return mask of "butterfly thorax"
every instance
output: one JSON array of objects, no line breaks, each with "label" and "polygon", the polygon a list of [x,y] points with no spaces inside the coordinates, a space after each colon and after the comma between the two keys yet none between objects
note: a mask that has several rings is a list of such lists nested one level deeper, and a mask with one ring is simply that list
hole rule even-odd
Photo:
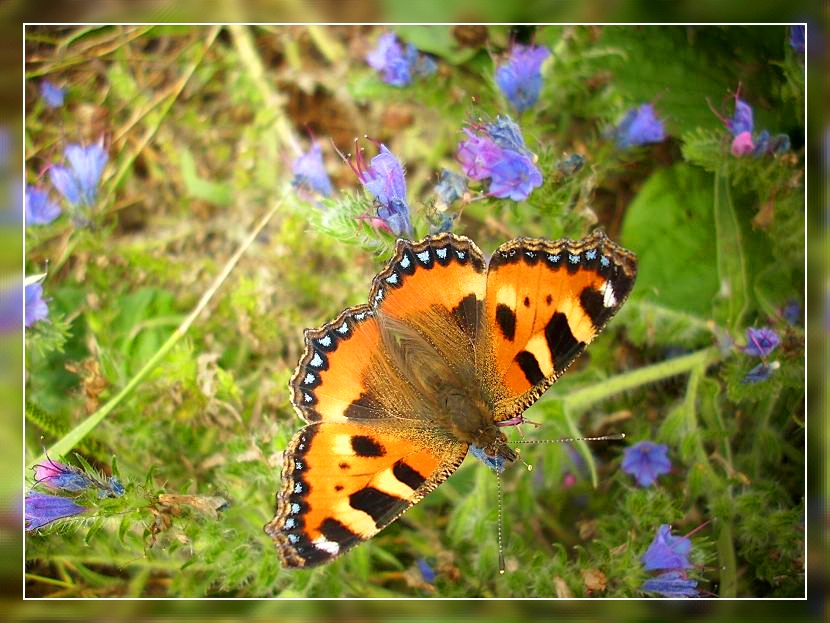
[{"label": "butterfly thorax", "polygon": [[509,462],[515,460],[516,454],[507,444],[507,440],[503,432],[495,425],[492,413],[486,400],[478,395],[473,395],[461,388],[451,385],[445,385],[438,388],[437,394],[442,410],[442,423],[456,439],[483,449],[488,456],[500,457]]}]

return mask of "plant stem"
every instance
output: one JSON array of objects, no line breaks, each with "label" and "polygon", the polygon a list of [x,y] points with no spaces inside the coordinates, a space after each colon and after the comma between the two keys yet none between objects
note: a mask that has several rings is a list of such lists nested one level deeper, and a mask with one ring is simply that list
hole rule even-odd
[{"label": "plant stem", "polygon": [[604,380],[602,383],[590,386],[562,398],[566,411],[573,413],[583,410],[596,403],[606,399],[618,393],[685,373],[710,365],[720,358],[719,350],[715,347],[708,348],[683,356],[670,359]]},{"label": "plant stem", "polygon": [[[256,225],[234,254],[225,265],[220,273],[204,293],[195,307],[168,339],[134,376],[120,392],[49,448],[47,453],[56,459],[65,456],[90,432],[120,404],[145,378],[159,363],[187,332],[195,320],[204,309],[228,276],[246,250],[280,207],[282,202],[277,202]],[[30,468],[46,460],[45,452],[30,463]]]}]

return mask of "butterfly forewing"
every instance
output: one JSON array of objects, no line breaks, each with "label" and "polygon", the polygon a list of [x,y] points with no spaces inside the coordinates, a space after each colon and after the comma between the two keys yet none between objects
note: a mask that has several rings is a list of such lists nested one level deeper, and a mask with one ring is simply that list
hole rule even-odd
[{"label": "butterfly forewing", "polygon": [[595,337],[624,302],[633,285],[636,272],[635,256],[609,240],[600,230],[579,241],[518,238],[503,245],[491,257],[487,276],[486,303],[487,347],[493,359],[495,394],[501,395],[495,419],[506,419],[519,414],[537,399],[564,371]]}]

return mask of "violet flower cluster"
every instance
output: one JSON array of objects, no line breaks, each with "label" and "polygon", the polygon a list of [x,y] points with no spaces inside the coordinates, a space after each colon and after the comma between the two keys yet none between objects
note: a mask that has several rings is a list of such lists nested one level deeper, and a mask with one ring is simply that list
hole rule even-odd
[{"label": "violet flower cluster", "polygon": [[77,503],[77,499],[88,491],[95,491],[97,498],[110,497],[118,497],[124,494],[125,490],[117,478],[113,475],[104,481],[73,466],[48,459],[35,466],[35,485],[45,488],[49,492],[31,491],[25,496],[24,504],[25,510],[25,526],[27,531],[35,531],[58,520],[80,515],[89,511],[90,507]]},{"label": "violet flower cluster", "polygon": [[320,145],[315,140],[309,150],[303,154],[294,161],[292,170],[293,176],[292,185],[305,191],[317,193],[325,197],[330,197],[333,193],[333,188],[329,177],[325,169]]},{"label": "violet flower cluster", "polygon": [[698,596],[697,581],[688,578],[685,570],[694,566],[688,559],[691,549],[691,542],[689,538],[672,536],[669,524],[663,524],[658,529],[657,534],[647,550],[640,559],[646,571],[661,571],[660,574],[645,581],[641,588],[643,591],[660,593],[665,597],[693,597]]},{"label": "violet flower cluster", "polygon": [[517,201],[525,200],[535,188],[541,186],[543,180],[541,172],[535,163],[535,156],[525,145],[519,126],[508,116],[499,115],[495,122],[463,129],[467,138],[458,145],[457,156],[466,176],[477,181],[489,180],[488,195],[499,198],[507,198]]},{"label": "violet flower cluster", "polygon": [[538,99],[542,84],[541,66],[551,53],[545,46],[513,44],[510,49],[509,56],[506,62],[497,68],[495,76],[496,83],[513,107],[520,113],[532,107]]},{"label": "violet flower cluster", "polygon": [[752,384],[767,380],[776,369],[780,368],[780,362],[776,361],[767,362],[766,358],[775,350],[780,343],[780,338],[774,330],[768,327],[756,328],[749,327],[747,331],[747,343],[742,352],[749,356],[763,358],[762,362],[753,367],[742,379],[742,384]]},{"label": "violet flower cluster", "polygon": [[405,172],[402,164],[383,143],[374,141],[380,151],[367,165],[361,149],[356,149],[355,159],[345,159],[358,177],[366,192],[372,196],[377,207],[377,215],[380,226],[397,236],[411,237],[413,232],[410,217],[410,208],[406,200],[406,191]]},{"label": "violet flower cluster", "polygon": [[375,48],[367,54],[366,61],[371,67],[380,73],[383,81],[393,86],[402,87],[409,85],[415,77],[432,75],[436,70],[438,66],[433,58],[418,51],[412,43],[403,44],[393,32],[387,32],[380,37]]},{"label": "violet flower cluster", "polygon": [[617,126],[614,133],[617,146],[622,149],[626,149],[636,146],[664,141],[666,135],[663,122],[658,117],[652,104],[648,103],[629,110]]},{"label": "violet flower cluster", "polygon": [[725,119],[721,117],[733,138],[731,143],[730,150],[733,156],[739,157],[750,155],[757,157],[784,153],[790,149],[789,137],[785,134],[778,134],[772,137],[768,130],[764,129],[760,133],[754,134],[754,116],[752,107],[736,94],[734,114],[731,118]]}]

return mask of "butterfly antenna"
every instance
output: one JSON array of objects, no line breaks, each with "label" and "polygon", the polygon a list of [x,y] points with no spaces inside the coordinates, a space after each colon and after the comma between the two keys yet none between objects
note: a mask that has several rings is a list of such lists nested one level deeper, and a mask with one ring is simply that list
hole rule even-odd
[{"label": "butterfly antenna", "polygon": [[580,441],[606,441],[621,440],[625,438],[625,433],[618,433],[601,436],[585,437],[574,437],[554,439],[532,440],[518,440],[512,441],[509,443],[522,444],[560,443],[568,443]]},{"label": "butterfly antenna", "polygon": [[506,568],[504,555],[503,538],[503,496],[502,477],[500,472],[497,472],[497,494],[498,498],[497,505],[497,521],[498,547],[499,569],[499,574],[504,574]]}]

